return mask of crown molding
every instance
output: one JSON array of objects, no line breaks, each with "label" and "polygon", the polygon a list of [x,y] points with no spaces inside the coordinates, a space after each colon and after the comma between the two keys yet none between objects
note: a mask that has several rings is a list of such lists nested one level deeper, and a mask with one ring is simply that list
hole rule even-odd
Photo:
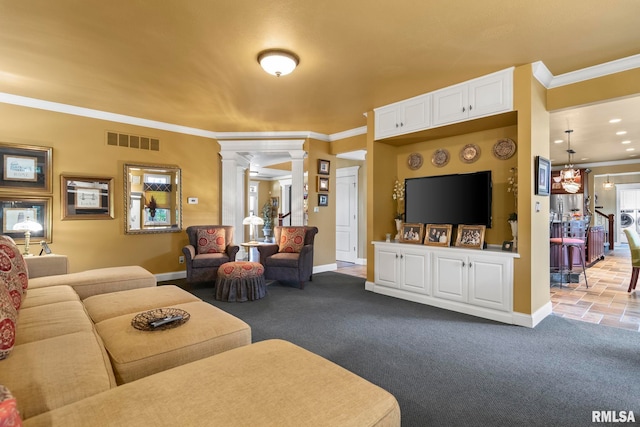
[{"label": "crown molding", "polygon": [[[125,124],[220,140],[261,140],[277,138],[288,139],[314,139],[327,142],[331,142],[364,134],[368,131],[366,126],[356,128],[328,135],[311,131],[246,132],[217,132],[125,115],[32,98],[0,92],[0,103],[8,104],[38,109]],[[547,89],[559,87],[633,69],[640,68],[640,54],[639,54],[555,76],[551,73],[542,61],[532,62],[532,71],[535,78]]]},{"label": "crown molding", "polygon": [[548,89],[559,87],[613,74],[635,69],[640,67],[640,54],[623,58],[589,67],[579,70],[562,74],[554,77],[544,64],[540,61],[533,63],[533,73],[537,80]]}]

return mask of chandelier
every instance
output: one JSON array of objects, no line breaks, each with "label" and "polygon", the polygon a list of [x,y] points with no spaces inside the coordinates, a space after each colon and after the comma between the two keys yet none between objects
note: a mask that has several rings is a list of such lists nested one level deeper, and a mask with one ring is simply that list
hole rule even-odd
[{"label": "chandelier", "polygon": [[561,170],[560,175],[561,184],[563,188],[566,192],[574,194],[578,192],[581,186],[580,181],[580,172],[578,169],[574,169],[574,166],[572,162],[572,156],[575,152],[570,145],[570,136],[573,130],[566,130],[568,147],[566,151],[568,154],[568,160],[565,168]]},{"label": "chandelier", "polygon": [[603,187],[605,190],[609,190],[613,188],[614,187],[614,183],[609,180],[609,175],[607,175],[607,179],[606,182],[603,183]]}]

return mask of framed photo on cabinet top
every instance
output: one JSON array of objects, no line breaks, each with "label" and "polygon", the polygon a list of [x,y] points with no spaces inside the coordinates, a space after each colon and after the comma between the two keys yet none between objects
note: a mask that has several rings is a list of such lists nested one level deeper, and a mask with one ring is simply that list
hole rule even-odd
[{"label": "framed photo on cabinet top", "polygon": [[427,224],[426,226],[424,242],[425,245],[434,246],[449,246],[451,241],[452,228],[452,224]]},{"label": "framed photo on cabinet top", "polygon": [[403,223],[401,227],[400,234],[400,242],[407,243],[414,243],[421,244],[423,240],[423,224],[415,223]]},{"label": "framed photo on cabinet top", "polygon": [[458,247],[481,249],[483,248],[486,226],[482,225],[459,225],[458,227],[457,238],[455,246]]}]

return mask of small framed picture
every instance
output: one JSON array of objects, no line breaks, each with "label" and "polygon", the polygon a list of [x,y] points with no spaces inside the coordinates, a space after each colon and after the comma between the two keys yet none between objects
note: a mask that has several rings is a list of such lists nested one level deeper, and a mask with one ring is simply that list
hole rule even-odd
[{"label": "small framed picture", "polygon": [[426,226],[424,242],[425,245],[434,246],[449,246],[451,241],[452,225],[450,224],[427,224]]},{"label": "small framed picture", "polygon": [[52,170],[51,166],[52,148],[26,145],[13,145],[0,143],[0,191],[10,191],[23,193],[28,192],[43,192],[50,193],[52,186]]},{"label": "small framed picture", "polygon": [[62,208],[62,220],[79,219],[114,219],[113,194],[113,184],[114,178],[110,178],[83,176],[65,174],[61,174]]},{"label": "small framed picture", "polygon": [[330,161],[326,160],[319,159],[318,162],[318,174],[323,175],[330,175]]},{"label": "small framed picture", "polygon": [[458,230],[456,242],[455,247],[461,247],[479,249],[483,248],[486,226],[482,225],[459,225]]},{"label": "small framed picture", "polygon": [[415,243],[420,244],[423,240],[423,225],[418,223],[403,223],[401,227],[400,242],[409,243]]},{"label": "small framed picture", "polygon": [[551,170],[551,165],[549,160],[540,156],[536,156],[535,161],[535,194],[543,196],[549,196],[550,192]]},{"label": "small framed picture", "polygon": [[317,179],[317,191],[320,192],[328,192],[329,190],[329,178],[327,177],[322,177],[318,176]]},{"label": "small framed picture", "polygon": [[502,251],[513,252],[513,241],[504,241],[502,245]]},{"label": "small framed picture", "polygon": [[328,195],[326,194],[318,194],[318,206],[324,207],[328,206]]},{"label": "small framed picture", "polygon": [[25,231],[29,228],[31,239],[44,240],[51,243],[51,212],[52,196],[45,197],[27,196],[16,197],[4,196],[0,198],[0,222],[2,225],[2,233],[11,237],[19,244],[24,244]]}]

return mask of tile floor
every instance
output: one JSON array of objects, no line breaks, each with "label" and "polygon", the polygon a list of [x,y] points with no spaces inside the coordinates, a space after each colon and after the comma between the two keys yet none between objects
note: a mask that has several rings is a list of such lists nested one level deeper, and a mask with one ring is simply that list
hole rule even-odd
[{"label": "tile floor", "polygon": [[[580,274],[580,283],[565,284],[561,287],[555,284],[550,286],[553,315],[604,325],[632,330],[640,332],[640,287],[637,291],[627,292],[631,271],[629,250],[627,245],[618,245],[614,251],[609,251],[604,258],[586,270],[589,288],[585,288],[584,275]],[[358,265],[339,261],[337,272],[359,277],[366,278],[366,265]]]}]

